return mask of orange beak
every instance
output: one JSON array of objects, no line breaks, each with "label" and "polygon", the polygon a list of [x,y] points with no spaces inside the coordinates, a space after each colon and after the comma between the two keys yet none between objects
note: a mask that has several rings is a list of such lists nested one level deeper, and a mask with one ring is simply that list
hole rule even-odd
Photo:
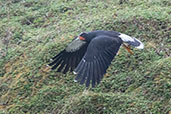
[{"label": "orange beak", "polygon": [[81,36],[79,36],[80,41],[81,40],[85,40],[85,38]]},{"label": "orange beak", "polygon": [[123,45],[130,54],[133,54],[133,52],[130,48],[130,47],[124,44]]}]

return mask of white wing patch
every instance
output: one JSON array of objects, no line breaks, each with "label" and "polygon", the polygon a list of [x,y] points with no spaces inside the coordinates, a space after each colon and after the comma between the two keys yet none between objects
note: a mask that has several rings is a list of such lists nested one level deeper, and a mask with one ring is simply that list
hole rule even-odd
[{"label": "white wing patch", "polygon": [[119,36],[124,42],[128,42],[129,41],[133,42],[135,40],[133,38],[125,34],[122,34],[122,32]]},{"label": "white wing patch", "polygon": [[129,36],[125,34],[120,33],[119,37],[121,38],[123,42],[130,44],[129,45],[134,47],[138,49],[143,49],[144,48],[144,44],[139,40],[135,38]]}]

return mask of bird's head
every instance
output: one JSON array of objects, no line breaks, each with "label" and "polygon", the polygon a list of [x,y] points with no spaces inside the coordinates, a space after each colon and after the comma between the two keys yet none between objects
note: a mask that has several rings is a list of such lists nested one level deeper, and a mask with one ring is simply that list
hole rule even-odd
[{"label": "bird's head", "polygon": [[87,32],[83,32],[78,36],[80,40],[84,41],[89,42],[91,41],[93,37],[92,34],[91,34]]}]

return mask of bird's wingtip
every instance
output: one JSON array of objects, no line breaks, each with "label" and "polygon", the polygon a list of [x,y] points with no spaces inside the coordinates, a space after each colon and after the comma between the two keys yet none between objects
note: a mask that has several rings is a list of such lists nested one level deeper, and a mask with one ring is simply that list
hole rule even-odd
[{"label": "bird's wingtip", "polygon": [[78,74],[74,71],[73,72],[74,74]]},{"label": "bird's wingtip", "polygon": [[144,44],[142,42],[140,45],[135,48],[139,49],[144,49]]},{"label": "bird's wingtip", "polygon": [[139,45],[137,46],[135,46],[135,48],[140,49],[144,49],[144,44],[139,40],[135,38],[133,39],[138,42],[139,42]]}]

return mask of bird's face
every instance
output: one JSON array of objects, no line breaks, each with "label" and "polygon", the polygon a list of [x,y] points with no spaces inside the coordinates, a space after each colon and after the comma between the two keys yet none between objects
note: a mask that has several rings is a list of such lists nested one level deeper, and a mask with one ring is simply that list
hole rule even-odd
[{"label": "bird's face", "polygon": [[78,36],[80,40],[87,41],[85,42],[90,42],[92,38],[92,35],[88,33],[84,32],[82,33]]}]

